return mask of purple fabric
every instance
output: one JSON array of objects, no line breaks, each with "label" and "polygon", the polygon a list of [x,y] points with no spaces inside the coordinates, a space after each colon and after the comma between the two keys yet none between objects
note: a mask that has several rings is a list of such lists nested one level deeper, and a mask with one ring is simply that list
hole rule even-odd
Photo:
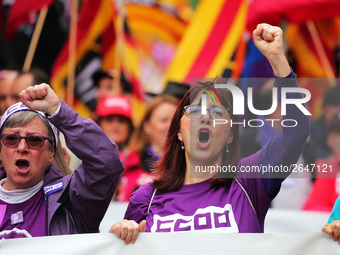
[{"label": "purple fabric", "polygon": [[[251,174],[238,172],[237,176],[229,187],[211,188],[209,180],[194,184],[184,185],[177,191],[165,193],[157,192],[152,202],[149,213],[148,208],[154,189],[151,184],[144,185],[132,194],[124,219],[139,221],[146,219],[146,231],[150,232],[191,231],[238,232],[243,233],[260,233],[264,231],[264,220],[272,198],[276,195],[284,178],[288,176],[289,172],[275,179],[273,174]],[[285,118],[297,120],[298,124],[295,128],[285,128],[266,145],[263,149],[239,162],[237,169],[247,166],[273,166],[288,165],[296,162],[306,140],[309,134],[309,119],[293,106],[288,106]],[[293,78],[293,73],[288,76]]]},{"label": "purple fabric", "polygon": [[[47,215],[45,198],[42,190],[41,190],[31,198],[23,203],[15,204],[8,204],[0,200],[0,204],[7,205],[7,208],[3,220],[0,224],[1,230],[0,235],[0,239],[4,238],[5,239],[13,238],[26,237],[47,236]],[[22,214],[22,218],[18,218],[21,222],[14,224],[11,218]],[[4,232],[4,230],[12,230],[9,232]],[[16,228],[16,230],[12,229]],[[39,222],[39,224],[36,223]]]},{"label": "purple fabric", "polygon": [[[260,159],[259,161],[261,166],[280,166],[280,165],[289,167],[289,170],[292,171],[292,164],[295,164],[301,154],[306,141],[310,133],[310,122],[308,116],[305,115],[294,105],[288,103],[286,111],[286,116],[283,116],[283,120],[288,119],[296,120],[297,124],[296,126],[287,128],[283,127],[282,131],[272,138],[269,142],[261,151]],[[289,176],[290,172],[286,172],[275,173],[271,172],[266,172],[263,177],[263,184],[268,195],[272,198],[274,198],[279,190],[281,184],[284,179]],[[302,97],[301,93],[288,93],[286,98],[293,99]],[[288,82],[285,78],[282,78],[275,77],[277,84]],[[292,71],[286,78],[294,78],[294,73]],[[297,81],[289,85],[291,87],[298,87]]]},{"label": "purple fabric", "polygon": [[[127,219],[132,219],[138,222],[146,218],[147,222],[146,229],[147,232],[161,232],[202,230],[206,231],[254,233],[263,232],[264,220],[267,211],[271,200],[264,189],[261,178],[251,178],[249,179],[238,177],[239,182],[233,181],[230,187],[216,188],[211,189],[209,180],[189,185],[183,185],[180,190],[174,192],[164,193],[157,192],[154,198],[148,216],[147,211],[151,196],[154,190],[150,184],[144,185],[131,196],[129,205],[124,218]],[[241,161],[238,166],[245,165],[258,165],[259,152]],[[255,214],[247,196],[240,185],[247,191],[256,212]]]},{"label": "purple fabric", "polygon": [[258,117],[258,118],[262,120],[264,124],[260,129],[259,127],[259,131],[260,137],[261,147],[264,147],[274,136],[278,134],[279,130],[278,132],[275,128],[273,128],[270,122],[266,121],[266,118],[262,116]]}]

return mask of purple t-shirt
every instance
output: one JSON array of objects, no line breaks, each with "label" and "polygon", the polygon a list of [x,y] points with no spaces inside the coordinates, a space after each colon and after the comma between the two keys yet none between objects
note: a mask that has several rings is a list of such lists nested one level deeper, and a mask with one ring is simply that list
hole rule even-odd
[{"label": "purple t-shirt", "polygon": [[36,194],[26,201],[21,203],[14,204],[10,204],[3,202],[5,201],[0,200],[0,209],[2,213],[5,211],[2,218],[2,222],[0,222],[0,239],[5,239],[26,237],[47,236],[47,217],[46,202],[44,196],[43,190],[41,188]]},{"label": "purple t-shirt", "polygon": [[[145,218],[147,222],[146,227],[146,232],[160,232],[191,231],[195,230],[231,233],[263,232],[264,220],[267,211],[271,200],[268,196],[264,188],[261,178],[238,178],[231,183],[230,187],[212,188],[209,180],[193,184],[183,185],[178,191],[165,193],[157,192],[153,200],[148,213],[147,212],[150,200],[154,190],[151,184],[144,185],[131,196],[129,205],[125,215],[125,219],[131,219],[139,222]],[[259,152],[246,160],[248,164],[257,164]]]},{"label": "purple t-shirt", "polygon": [[[238,172],[236,177],[228,187],[211,188],[209,180],[198,183],[183,186],[177,191],[164,193],[157,191],[149,208],[154,189],[151,184],[143,185],[132,195],[124,218],[138,222],[146,219],[146,232],[200,231],[254,233],[260,233],[264,231],[264,220],[271,201],[279,191],[281,183],[291,172],[287,171],[279,174],[266,172],[254,178],[253,174]],[[294,127],[286,127],[278,134],[263,148],[256,153],[240,161],[237,166],[238,171],[244,166],[256,166],[261,168],[271,166],[286,166],[291,171],[290,165],[296,163],[309,134],[310,126],[309,119],[294,105],[287,105],[287,113],[284,119],[294,119],[298,124]],[[286,98],[301,98],[301,94],[291,93]],[[293,72],[288,77],[293,78]],[[281,79],[276,79],[279,84]],[[297,87],[296,82],[292,86]]]}]

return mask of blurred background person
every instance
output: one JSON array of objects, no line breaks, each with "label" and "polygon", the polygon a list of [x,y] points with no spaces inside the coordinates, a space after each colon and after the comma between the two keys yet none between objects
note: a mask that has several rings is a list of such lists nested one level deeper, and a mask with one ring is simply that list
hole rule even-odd
[{"label": "blurred background person", "polygon": [[113,88],[113,76],[114,78],[113,72],[109,71],[107,72],[103,70],[98,70],[93,74],[92,79],[94,84],[97,88],[95,99],[96,99],[98,103],[104,96],[112,94]]},{"label": "blurred background person", "polygon": [[[14,102],[10,94],[10,89],[12,85],[13,81],[17,75],[17,71],[7,70],[1,70],[0,73],[0,120],[1,118],[1,117],[10,105],[14,104]],[[2,163],[0,159],[0,168],[2,168]]]},{"label": "blurred background person", "polygon": [[325,94],[323,100],[323,113],[320,117],[316,119],[311,122],[311,130],[310,141],[314,149],[316,159],[321,158],[325,158],[329,157],[332,153],[331,149],[327,143],[328,129],[334,115],[340,111],[340,86],[339,84],[335,86],[328,89]]},{"label": "blurred background person", "polygon": [[11,96],[15,103],[20,101],[19,94],[20,92],[30,86],[37,85],[43,83],[50,84],[50,82],[49,77],[47,73],[41,69],[37,68],[32,68],[28,71],[19,71],[18,75],[14,80],[12,85],[10,89]]},{"label": "blurred background person", "polygon": [[179,102],[178,98],[168,94],[163,94],[155,97],[147,104],[144,116],[142,119],[140,124],[134,132],[129,145],[129,154],[122,158],[122,161],[125,168],[118,187],[117,201],[129,201],[131,193],[137,189],[142,185],[152,180],[152,169],[155,164],[163,155],[163,147],[165,143],[166,135],[171,121]]},{"label": "blurred background person", "polygon": [[[328,132],[326,141],[327,145],[330,149],[331,153],[328,158],[320,159],[315,160],[315,169],[320,171],[317,174],[320,176],[316,179],[313,185],[312,189],[304,206],[304,210],[309,210],[327,212],[331,212],[334,204],[336,200],[340,193],[340,110],[333,118],[328,128]],[[330,178],[333,175],[327,175],[330,173],[334,173],[333,177],[336,175],[336,178]],[[326,173],[320,172],[321,171],[327,171],[329,173],[324,172]]]},{"label": "blurred background person", "polygon": [[97,123],[103,130],[107,136],[115,141],[118,146],[120,153],[120,157],[122,158],[131,136],[134,128],[132,120],[132,105],[130,100],[128,97],[121,95],[105,95],[98,103],[96,109],[97,119]]},{"label": "blurred background person", "polygon": [[[88,106],[93,110],[95,115],[96,107],[98,103],[104,96],[111,95],[120,95],[118,94],[130,95],[132,92],[130,84],[126,80],[123,74],[118,74],[117,70],[113,69],[108,70],[98,69],[91,77],[94,85],[96,89],[95,96],[94,100]],[[116,80],[119,79],[119,82]],[[96,116],[93,117],[96,118]]]},{"label": "blurred background person", "polygon": [[12,70],[1,70],[0,73],[0,117],[5,112],[7,108],[13,104],[15,103],[12,99],[10,92],[11,87],[14,80],[17,75],[17,72]]}]

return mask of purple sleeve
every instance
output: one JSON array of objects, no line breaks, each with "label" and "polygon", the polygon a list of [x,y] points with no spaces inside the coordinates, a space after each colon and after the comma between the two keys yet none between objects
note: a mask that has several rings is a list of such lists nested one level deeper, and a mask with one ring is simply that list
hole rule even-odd
[{"label": "purple sleeve", "polygon": [[117,145],[110,139],[109,139],[98,125],[90,119],[82,117],[66,104],[62,102],[60,110],[58,114],[51,118],[51,122],[64,134],[66,143],[68,147],[82,162],[75,171],[70,182],[69,191],[69,203],[73,218],[79,232],[97,232],[100,223],[107,209],[117,185],[119,177],[123,169],[120,159]]},{"label": "purple sleeve", "polygon": [[129,203],[127,209],[125,213],[124,219],[131,220],[133,220],[139,223],[143,220],[146,219],[148,208],[152,194],[154,190],[154,189],[151,184],[148,183],[143,185],[131,195]]},{"label": "purple sleeve", "polygon": [[[310,132],[310,124],[308,116],[304,115],[300,109],[298,109],[296,105],[288,104],[287,109],[286,116],[282,117],[284,121],[290,119],[296,120],[297,124],[295,127],[283,127],[282,131],[271,140],[261,151],[259,158],[259,164],[263,166],[286,166],[289,171],[287,172],[282,171],[281,173],[266,172],[262,175],[264,187],[269,197],[273,198],[277,193],[283,180],[288,177],[292,169],[290,165],[296,163],[302,151]],[[286,97],[291,99],[303,97],[300,93],[288,93]],[[278,84],[287,82],[287,79],[275,77],[277,85]],[[289,85],[289,87],[298,87],[296,80]],[[292,72],[285,78],[294,78],[294,73]],[[288,124],[292,126],[292,123]]]}]

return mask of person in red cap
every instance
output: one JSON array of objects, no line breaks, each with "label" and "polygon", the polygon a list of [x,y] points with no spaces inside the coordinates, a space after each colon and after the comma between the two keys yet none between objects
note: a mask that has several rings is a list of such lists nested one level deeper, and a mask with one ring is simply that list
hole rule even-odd
[{"label": "person in red cap", "polygon": [[98,103],[96,109],[97,117],[97,124],[102,128],[106,135],[115,141],[119,148],[120,154],[124,150],[129,140],[133,130],[132,115],[132,105],[130,100],[126,96],[120,95],[107,95],[102,98]]}]

